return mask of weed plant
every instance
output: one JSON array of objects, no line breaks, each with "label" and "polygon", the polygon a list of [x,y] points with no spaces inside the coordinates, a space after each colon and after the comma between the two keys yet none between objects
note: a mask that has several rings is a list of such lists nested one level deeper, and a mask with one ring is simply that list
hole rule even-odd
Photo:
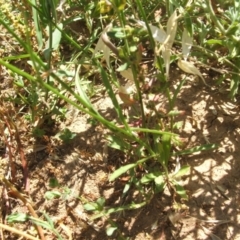
[{"label": "weed plant", "polygon": [[[185,149],[183,139],[177,134],[180,124],[175,117],[181,115],[184,119],[184,113],[175,107],[176,100],[183,85],[188,84],[183,78],[172,91],[169,74],[170,64],[175,61],[185,73],[198,75],[209,88],[223,84],[228,86],[230,97],[234,99],[238,93],[239,79],[239,17],[240,1],[221,1],[213,6],[210,1],[142,1],[111,0],[91,1],[19,1],[19,7],[11,14],[13,6],[9,3],[5,5],[0,17],[1,26],[19,46],[20,51],[1,56],[0,63],[13,77],[17,95],[7,100],[20,104],[22,108],[27,109],[26,114],[34,127],[40,129],[39,119],[56,115],[64,117],[64,110],[58,105],[61,100],[83,112],[110,131],[106,137],[109,147],[124,151],[129,161],[111,174],[109,180],[114,181],[123,176],[129,179],[122,192],[122,197],[126,196],[131,188],[137,189],[142,196],[142,202],[134,202],[116,207],[106,207],[104,198],[100,198],[97,202],[85,204],[85,208],[95,212],[93,219],[109,215],[120,211],[139,208],[149,203],[154,195],[167,189],[172,193],[174,201],[187,200],[188,196],[180,181],[181,177],[188,173],[190,166],[182,166],[178,160],[181,155],[212,149],[215,145],[196,146],[190,149]],[[96,88],[89,80],[90,73],[99,73],[105,90],[113,105],[118,119],[106,119],[93,105],[91,98]],[[76,20],[83,20],[90,35],[84,45],[78,44],[72,33],[67,30],[67,25]],[[205,64],[216,62],[212,69],[222,73],[216,82],[206,81],[196,63]],[[60,51],[61,43],[71,46],[72,54],[70,61],[66,62]],[[106,232],[111,236],[117,228],[114,222],[109,218],[111,227]],[[164,110],[158,107],[159,99],[164,96],[167,102]],[[24,62],[26,67],[22,70],[15,61]],[[198,60],[193,64],[188,59],[190,54]],[[68,9],[78,11],[77,15],[69,15]],[[53,232],[54,226],[50,218],[46,216]],[[88,73],[81,73],[84,66]],[[7,99],[1,98],[1,105]],[[55,231],[56,236],[60,239],[59,233]],[[144,60],[144,53],[149,60]],[[71,132],[66,133],[72,137]],[[125,83],[121,82],[124,77]]]}]

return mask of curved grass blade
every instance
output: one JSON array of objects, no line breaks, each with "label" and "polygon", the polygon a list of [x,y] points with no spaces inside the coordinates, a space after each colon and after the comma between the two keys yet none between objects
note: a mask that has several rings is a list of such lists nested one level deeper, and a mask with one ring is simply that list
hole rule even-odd
[{"label": "curved grass blade", "polygon": [[216,144],[205,144],[207,145],[203,145],[195,147],[185,150],[175,153],[172,154],[175,155],[180,155],[193,154],[193,153],[205,151],[215,149],[219,146]]}]

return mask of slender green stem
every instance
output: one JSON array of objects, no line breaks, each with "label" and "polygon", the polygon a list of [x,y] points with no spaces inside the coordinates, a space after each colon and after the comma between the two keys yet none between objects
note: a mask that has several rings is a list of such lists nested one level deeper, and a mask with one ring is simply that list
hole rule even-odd
[{"label": "slender green stem", "polygon": [[12,71],[13,72],[21,76],[22,76],[31,81],[36,82],[36,78],[29,74],[10,64],[6,62],[0,58],[0,65],[2,65],[6,67]]},{"label": "slender green stem", "polygon": [[[51,71],[51,67],[52,55],[52,51],[53,35],[53,28],[52,21],[49,21],[48,28],[49,26],[49,43],[46,55],[47,55],[47,70],[50,71]],[[49,92],[47,90],[45,93],[45,101],[47,101]],[[47,79],[47,83],[50,84],[50,75],[48,75]]]},{"label": "slender green stem", "polygon": [[213,21],[217,26],[221,32],[221,33],[224,37],[226,33],[224,28],[220,22],[217,18],[212,7],[211,0],[206,0],[206,3],[207,9],[210,14],[211,18]]},{"label": "slender green stem", "polygon": [[[168,99],[169,105],[169,109],[170,107],[169,111],[171,111],[172,110],[174,106],[173,105],[171,94],[169,88],[167,88],[166,91]],[[170,130],[172,133],[173,129],[173,124],[174,124],[173,120],[174,120],[173,116],[170,116]]]},{"label": "slender green stem", "polygon": [[[133,75],[134,81],[137,91],[138,99],[140,106],[141,110],[142,124],[143,129],[146,125],[145,116],[143,103],[142,94],[139,82],[139,78],[137,72],[137,66],[133,63],[130,60],[129,62],[129,66],[130,64]],[[123,11],[119,11],[116,7],[116,13],[117,11],[118,15],[122,29],[125,31],[125,25],[126,20]],[[127,53],[126,56],[128,56],[130,59],[131,54],[129,46],[128,39],[126,38],[124,38],[124,41]]]},{"label": "slender green stem", "polygon": [[173,133],[159,130],[144,128],[131,127],[130,129],[133,131],[140,132],[150,133],[154,134],[161,135],[165,134],[173,136],[178,136],[178,135]]},{"label": "slender green stem", "polygon": [[[150,38],[150,43],[153,50],[155,51],[155,42],[153,38],[151,30],[149,26],[147,18],[144,10],[142,4],[141,0],[136,0],[136,2],[138,6],[139,11],[141,15],[142,16],[147,28],[148,33]],[[159,67],[161,72],[163,75],[164,77],[164,70],[162,66],[161,61],[159,56],[157,56],[157,63]]]},{"label": "slender green stem", "polygon": [[2,60],[7,61],[17,60],[27,58],[31,57],[30,56],[29,54],[20,54],[22,55],[10,56],[9,56],[2,58]]}]

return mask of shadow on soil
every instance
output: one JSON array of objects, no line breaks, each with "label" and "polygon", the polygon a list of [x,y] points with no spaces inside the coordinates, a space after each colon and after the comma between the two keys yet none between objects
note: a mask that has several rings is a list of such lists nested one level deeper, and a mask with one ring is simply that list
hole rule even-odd
[{"label": "shadow on soil", "polygon": [[[173,211],[172,207],[173,199],[164,193],[156,195],[147,206],[140,209],[128,211],[120,214],[114,214],[110,217],[117,222],[121,234],[132,239],[145,239],[151,235],[153,239],[212,239],[213,233],[221,239],[237,239],[240,233],[239,226],[240,181],[239,144],[240,124],[238,110],[235,104],[231,103],[231,107],[225,104],[229,102],[224,95],[205,88],[200,93],[195,85],[190,88],[185,88],[181,93],[180,99],[177,104],[179,110],[186,110],[185,120],[190,119],[191,129],[180,132],[180,136],[189,138],[190,144],[194,146],[203,144],[207,142],[219,144],[219,148],[211,152],[207,152],[196,155],[182,156],[181,161],[182,165],[188,163],[191,167],[191,174],[183,180],[189,196],[189,200],[186,204],[188,208],[185,215],[173,226],[168,217]],[[117,181],[113,184],[107,181],[108,173],[127,163],[124,154],[109,149],[107,162],[102,157],[104,150],[104,132],[101,128],[86,123],[86,119],[79,118],[73,123],[71,131],[76,132],[77,136],[69,145],[58,146],[58,155],[62,161],[46,159],[38,162],[34,171],[35,178],[40,178],[43,189],[31,192],[31,194],[39,206],[46,203],[40,200],[48,188],[46,184],[52,176],[58,178],[60,184],[76,190],[78,196],[83,196],[90,201],[94,201],[104,195],[106,199],[106,206],[113,206],[120,201],[125,182]],[[98,228],[93,227],[92,223],[77,231],[80,221],[87,223],[84,219],[74,217],[70,220],[74,239],[118,239],[117,234],[109,238],[105,232],[107,221],[99,220],[95,222]],[[110,107],[100,113],[107,118],[114,118],[115,113]],[[140,199],[130,190],[129,197],[123,201],[126,204]],[[44,175],[40,170],[45,168],[49,162],[53,170]],[[56,210],[48,208],[51,215],[58,212],[57,207],[62,204],[54,202]],[[215,220],[231,220],[227,223],[217,222],[205,222],[210,219]],[[82,204],[76,197],[72,208]]]}]

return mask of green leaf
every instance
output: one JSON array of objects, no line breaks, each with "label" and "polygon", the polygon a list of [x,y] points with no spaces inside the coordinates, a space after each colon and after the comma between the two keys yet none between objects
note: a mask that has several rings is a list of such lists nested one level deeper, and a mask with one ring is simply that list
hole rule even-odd
[{"label": "green leaf", "polygon": [[230,85],[230,98],[233,99],[234,99],[234,98],[238,91],[239,87],[239,76],[237,75],[232,75],[232,79]]},{"label": "green leaf", "polygon": [[135,164],[130,164],[123,166],[116,170],[112,173],[109,179],[109,181],[113,181],[114,180],[120,176],[125,173],[129,170],[135,167],[137,165]]},{"label": "green leaf", "polygon": [[77,92],[79,95],[81,99],[85,106],[85,107],[89,108],[89,110],[93,108],[91,103],[84,90],[84,87],[82,85],[82,79],[80,79],[79,75],[80,75],[79,73],[81,65],[79,65],[76,71],[75,79],[76,89],[77,87]]},{"label": "green leaf", "polygon": [[223,45],[223,41],[222,40],[214,39],[210,39],[206,41],[207,44],[212,45],[216,44]]},{"label": "green leaf", "polygon": [[55,178],[50,178],[49,182],[49,186],[52,188],[59,186],[58,180]]},{"label": "green leaf", "polygon": [[113,1],[115,5],[118,9],[119,11],[123,11],[125,7],[126,3],[126,0],[115,0]]},{"label": "green leaf", "polygon": [[193,31],[194,27],[192,26],[194,26],[191,20],[191,15],[190,17],[189,13],[186,12],[184,16],[185,26],[191,37],[193,36]]},{"label": "green leaf", "polygon": [[145,158],[143,158],[139,160],[135,163],[133,164],[129,164],[121,167],[113,172],[109,179],[109,181],[111,181],[115,180],[115,179],[129,170],[137,166],[138,165],[143,163],[148,160],[152,158],[154,158],[157,156],[155,155],[151,155]]},{"label": "green leaf", "polygon": [[31,222],[37,225],[45,228],[52,231],[54,229],[52,227],[48,222],[35,218],[31,216],[29,216],[29,220],[31,220]]},{"label": "green leaf", "polygon": [[171,153],[171,136],[168,134],[164,134],[162,137],[162,148],[163,146],[162,151],[163,151],[162,154],[163,159],[164,157],[164,162],[166,166],[167,166]]},{"label": "green leaf", "polygon": [[[43,45],[42,33],[41,28],[40,21],[37,9],[36,8],[37,5],[36,0],[32,0],[31,3],[32,1],[32,11],[34,23],[35,28],[36,32],[36,35],[38,43],[38,50],[41,50]],[[36,7],[33,7],[34,6]]]},{"label": "green leaf", "polygon": [[135,46],[130,46],[129,48],[130,52],[136,52],[137,50],[137,46],[133,45]]},{"label": "green leaf", "polygon": [[174,186],[177,194],[183,199],[187,200],[188,198],[188,197],[185,190],[178,182],[174,180],[173,183]]},{"label": "green leaf", "polygon": [[239,23],[238,22],[229,27],[229,29],[227,31],[226,36],[231,37],[233,35],[238,35],[239,31]]},{"label": "green leaf", "polygon": [[197,152],[205,151],[207,150],[211,150],[216,148],[219,146],[216,144],[206,144],[204,145],[203,145],[195,147],[182,151],[176,153],[173,155],[182,155],[191,154]]},{"label": "green leaf", "polygon": [[101,197],[99,199],[98,198],[96,202],[98,205],[98,210],[102,210],[104,206],[105,202],[105,198]]},{"label": "green leaf", "polygon": [[59,138],[65,142],[67,143],[72,139],[77,136],[76,135],[76,134],[71,132],[68,128],[66,128],[59,134]]},{"label": "green leaf", "polygon": [[62,35],[62,31],[61,31],[63,27],[63,25],[61,22],[59,25],[58,23],[58,28],[55,29],[52,33],[52,46],[50,46],[50,38],[48,39],[46,43],[46,47],[44,51],[47,56],[49,55],[47,54],[50,54],[52,50],[57,50],[59,46],[61,39]]},{"label": "green leaf", "polygon": [[88,203],[84,204],[84,209],[88,211],[94,211],[98,210],[98,205],[96,203],[90,202],[92,203]]},{"label": "green leaf", "polygon": [[61,193],[58,191],[48,191],[44,194],[44,198],[48,200],[51,200],[55,198],[60,198],[61,197]]},{"label": "green leaf", "polygon": [[141,179],[140,181],[142,184],[146,184],[154,180],[157,176],[157,175],[153,173],[151,173],[144,175]]},{"label": "green leaf", "polygon": [[174,110],[170,111],[167,115],[168,116],[176,116],[182,114],[182,111]]},{"label": "green leaf", "polygon": [[43,214],[47,221],[51,227],[53,230],[54,228],[54,222],[53,221],[47,213],[43,212]]},{"label": "green leaf", "polygon": [[47,229],[51,231],[56,235],[58,240],[63,240],[63,239],[56,229],[55,230],[54,223],[50,217],[45,213],[43,212],[44,217],[47,219],[47,222],[40,219],[35,218],[31,216],[29,218],[33,223]]},{"label": "green leaf", "polygon": [[61,39],[62,35],[62,31],[61,31],[63,27],[63,24],[61,23],[57,25],[59,27],[55,29],[52,35],[53,40],[52,44],[52,48],[53,50],[57,50],[59,46]]},{"label": "green leaf", "polygon": [[131,204],[127,205],[114,208],[106,209],[106,210],[101,212],[97,214],[92,217],[91,216],[91,220],[93,220],[101,217],[110,215],[110,214],[126,210],[132,210],[140,208],[144,206],[149,202],[145,201],[141,203],[136,203],[132,202]]},{"label": "green leaf", "polygon": [[131,183],[127,182],[124,187],[123,191],[123,195],[125,195],[129,190],[131,186]]},{"label": "green leaf", "polygon": [[123,39],[121,38],[126,38],[127,35],[123,32],[121,31],[117,31],[118,32],[115,32],[114,36],[117,38]]},{"label": "green leaf", "polygon": [[173,125],[173,128],[176,129],[180,129],[183,125],[184,122],[182,121],[177,121],[179,122],[175,122]]},{"label": "green leaf", "polygon": [[114,108],[118,115],[119,120],[123,123],[125,123],[125,118],[122,112],[122,108],[120,106],[118,102],[118,100],[112,86],[112,83],[109,78],[106,72],[98,62],[98,67],[99,67],[103,83],[104,83],[105,88],[107,91],[107,93],[111,100],[114,106]]},{"label": "green leaf", "polygon": [[116,70],[117,71],[121,72],[122,71],[127,70],[129,65],[128,63],[123,63],[123,64],[119,66]]},{"label": "green leaf", "polygon": [[131,145],[124,140],[123,137],[114,135],[110,135],[112,136],[108,136],[107,139],[109,141],[108,145],[109,147],[123,151],[125,151],[131,149]]},{"label": "green leaf", "polygon": [[190,170],[190,166],[186,165],[184,166],[182,166],[177,173],[172,176],[174,178],[178,178],[183,176],[189,174]]},{"label": "green leaf", "polygon": [[15,214],[8,215],[6,219],[7,219],[7,222],[11,223],[20,222],[24,222],[28,220],[29,218],[29,216],[27,214],[23,213],[13,213]]},{"label": "green leaf", "polygon": [[154,179],[155,183],[156,184],[160,185],[165,182],[163,176],[164,175],[160,175]]},{"label": "green leaf", "polygon": [[14,81],[14,84],[18,86],[19,87],[24,87],[24,82],[22,78],[20,76],[18,79]]},{"label": "green leaf", "polygon": [[156,192],[159,193],[157,192],[162,192],[166,185],[166,183],[164,179],[163,175],[160,175],[154,179],[156,187]]}]

